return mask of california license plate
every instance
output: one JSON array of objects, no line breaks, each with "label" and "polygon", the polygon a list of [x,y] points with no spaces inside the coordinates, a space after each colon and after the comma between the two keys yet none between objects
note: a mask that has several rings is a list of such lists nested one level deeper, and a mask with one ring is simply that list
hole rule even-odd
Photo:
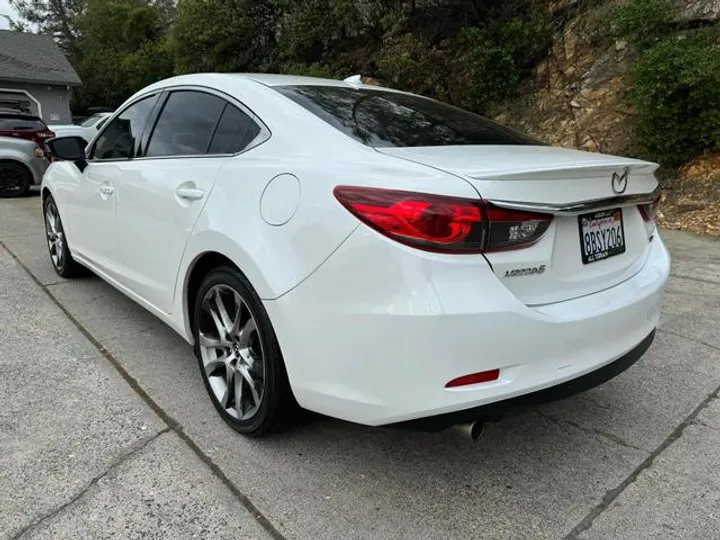
[{"label": "california license plate", "polygon": [[611,209],[578,216],[582,260],[583,264],[587,264],[622,254],[626,251],[622,209]]}]

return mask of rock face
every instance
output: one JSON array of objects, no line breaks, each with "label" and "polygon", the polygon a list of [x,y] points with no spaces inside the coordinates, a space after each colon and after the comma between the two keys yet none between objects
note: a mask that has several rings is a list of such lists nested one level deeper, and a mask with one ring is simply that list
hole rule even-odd
[{"label": "rock face", "polygon": [[[636,57],[635,48],[622,40],[615,41],[603,33],[608,19],[617,5],[628,0],[550,0],[548,6],[555,28],[551,49],[547,57],[537,65],[530,80],[525,82],[517,98],[497,110],[496,120],[530,134],[553,145],[619,155],[637,156],[640,152],[635,143],[635,115],[623,97],[629,86],[630,70]],[[657,221],[661,226],[720,236],[720,153],[696,158],[677,173],[663,179],[664,195]],[[720,0],[677,0],[677,23],[704,24],[720,20]]]},{"label": "rock face", "polygon": [[548,6],[556,28],[550,53],[535,69],[533,78],[524,85],[519,97],[498,111],[498,120],[535,136],[549,143],[565,147],[617,154],[634,154],[634,115],[622,98],[627,86],[627,77],[636,53],[623,41],[613,41],[603,34],[604,22],[619,2],[611,0],[596,2],[581,2],[577,0],[555,0]]},{"label": "rock face", "polygon": [[678,11],[677,21],[715,21],[720,20],[720,0],[677,0],[676,4]]},{"label": "rock face", "polygon": [[695,158],[679,170],[677,177],[665,188],[663,204],[658,215],[658,221],[661,226],[716,236],[720,236],[720,152]]}]

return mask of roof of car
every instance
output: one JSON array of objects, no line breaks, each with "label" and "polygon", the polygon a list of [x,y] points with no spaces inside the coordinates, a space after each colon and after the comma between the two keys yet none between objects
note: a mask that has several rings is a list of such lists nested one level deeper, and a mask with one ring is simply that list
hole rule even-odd
[{"label": "roof of car", "polygon": [[270,87],[289,86],[330,86],[356,88],[362,88],[391,91],[397,91],[392,89],[383,87],[377,85],[359,84],[343,81],[345,80],[292,75],[261,73],[198,73],[194,74],[180,75],[159,81],[147,88],[156,89],[175,85],[210,84],[223,80],[229,82],[242,80],[249,81]]}]

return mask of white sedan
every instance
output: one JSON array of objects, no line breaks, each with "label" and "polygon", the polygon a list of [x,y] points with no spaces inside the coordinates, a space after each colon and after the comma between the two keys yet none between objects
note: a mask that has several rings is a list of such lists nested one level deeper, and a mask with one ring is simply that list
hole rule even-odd
[{"label": "white sedan", "polygon": [[659,194],[653,163],[546,146],[479,116],[427,98],[360,83],[276,75],[198,74],[167,79],[139,91],[114,114],[87,150],[77,138],[56,138],[48,144],[57,160],[43,178],[42,199],[51,261],[59,275],[70,278],[86,267],[167,323],[193,346],[210,399],[224,420],[242,434],[259,435],[279,426],[299,407],[366,425],[404,424],[431,430],[458,425],[477,438],[483,421],[509,408],[564,397],[603,382],[632,365],[650,347],[658,321],[662,294],[669,272],[669,256],[653,221]]},{"label": "white sedan", "polygon": [[112,114],[107,112],[93,114],[89,117],[79,124],[57,125],[50,126],[56,137],[67,137],[71,136],[80,137],[87,142],[91,141],[104,125],[107,120]]}]

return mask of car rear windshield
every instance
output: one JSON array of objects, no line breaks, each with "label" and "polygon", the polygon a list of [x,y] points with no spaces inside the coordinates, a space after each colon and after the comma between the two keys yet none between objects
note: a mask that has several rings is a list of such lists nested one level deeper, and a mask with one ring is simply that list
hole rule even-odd
[{"label": "car rear windshield", "polygon": [[349,136],[371,147],[409,147],[463,145],[537,145],[541,143],[473,113],[424,97],[396,92],[361,88],[353,88],[338,86],[312,86],[295,85],[274,87],[278,91]]},{"label": "car rear windshield", "polygon": [[46,130],[47,128],[44,122],[40,118],[29,116],[6,114],[0,114],[0,130],[9,131],[25,131]]}]

